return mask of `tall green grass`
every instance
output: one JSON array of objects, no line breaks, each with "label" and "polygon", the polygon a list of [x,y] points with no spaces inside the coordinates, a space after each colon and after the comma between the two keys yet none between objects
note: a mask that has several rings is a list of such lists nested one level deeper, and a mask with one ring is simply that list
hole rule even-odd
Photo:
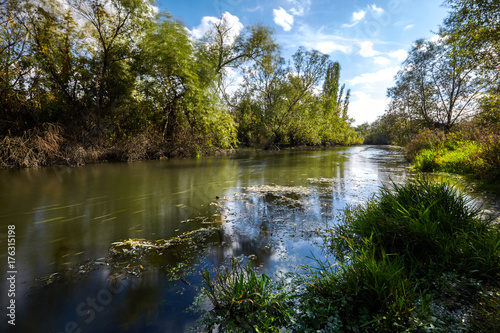
[{"label": "tall green grass", "polygon": [[257,273],[257,269],[250,264],[245,266],[240,260],[231,259],[231,267],[216,267],[215,274],[211,275],[209,271],[202,272],[204,283],[203,293],[213,305],[211,312],[202,318],[202,322],[210,331],[219,325],[225,332],[278,332],[280,328],[291,326],[293,315],[293,309],[291,305],[292,295],[284,291],[266,275]]},{"label": "tall green grass", "polygon": [[[500,234],[497,226],[481,214],[481,208],[474,205],[470,198],[446,183],[434,183],[423,180],[413,180],[401,185],[395,184],[390,188],[383,188],[378,196],[366,205],[346,210],[345,222],[333,229],[326,241],[338,260],[337,269],[329,271],[326,275],[322,273],[310,274],[311,293],[325,300],[325,306],[335,306],[335,313],[346,322],[350,322],[350,331],[363,328],[379,331],[398,331],[404,327],[410,329],[451,326],[459,329],[471,324],[450,313],[452,306],[473,307],[475,302],[471,296],[479,291],[482,284],[492,285],[497,289],[500,276]],[[456,293],[461,300],[451,304],[441,300],[440,296],[450,280],[449,276],[458,277],[466,281]],[[449,315],[447,321],[439,324],[436,312]],[[436,286],[438,280],[446,281]]]}]

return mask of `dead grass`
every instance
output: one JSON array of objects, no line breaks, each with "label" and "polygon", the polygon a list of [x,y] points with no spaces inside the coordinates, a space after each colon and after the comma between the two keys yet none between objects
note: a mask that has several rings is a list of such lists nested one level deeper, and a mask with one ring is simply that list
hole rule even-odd
[{"label": "dead grass", "polygon": [[9,136],[4,137],[0,142],[0,167],[4,168],[13,167],[36,167],[49,164],[53,161],[61,158],[61,148],[64,143],[63,131],[60,126],[52,124],[43,124],[42,126],[25,132],[22,136],[13,137]]},{"label": "dead grass", "polygon": [[24,168],[45,166],[54,164],[83,165],[91,163],[116,161],[123,162],[158,159],[163,157],[174,158],[190,157],[194,156],[221,154],[225,152],[216,148],[205,147],[201,138],[191,135],[192,133],[181,133],[173,139],[166,141],[161,134],[153,131],[146,131],[120,139],[80,142],[78,138],[64,136],[64,131],[59,125],[49,124],[44,124],[39,127],[25,132],[20,136],[6,136],[0,140],[0,168]]}]

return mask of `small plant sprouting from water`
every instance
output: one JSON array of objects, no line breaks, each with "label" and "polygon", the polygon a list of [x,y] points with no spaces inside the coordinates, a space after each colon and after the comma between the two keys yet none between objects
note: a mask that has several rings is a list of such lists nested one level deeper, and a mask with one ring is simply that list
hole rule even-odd
[{"label": "small plant sprouting from water", "polygon": [[210,331],[217,325],[223,324],[224,330],[230,332],[246,332],[250,331],[261,332],[277,332],[280,328],[289,326],[293,317],[290,294],[283,290],[266,275],[258,273],[252,262],[245,264],[240,260],[232,259],[230,267],[223,266],[215,268],[215,273],[213,277],[209,271],[202,272],[204,282],[203,295],[207,297],[213,306],[213,310],[207,315],[202,318],[202,322]]}]

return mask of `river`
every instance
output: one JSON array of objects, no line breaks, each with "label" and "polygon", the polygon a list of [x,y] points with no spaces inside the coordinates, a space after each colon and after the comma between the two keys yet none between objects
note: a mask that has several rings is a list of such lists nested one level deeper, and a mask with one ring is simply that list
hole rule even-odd
[{"label": "river", "polygon": [[[295,270],[312,256],[322,256],[321,245],[324,228],[339,221],[344,207],[365,203],[382,185],[404,180],[410,173],[402,150],[395,147],[358,146],[327,150],[267,152],[248,151],[225,157],[152,161],[135,163],[111,163],[90,165],[82,167],[53,167],[0,172],[0,266],[2,277],[0,284],[2,307],[6,313],[10,300],[15,299],[15,331],[3,313],[0,327],[17,332],[183,332],[196,325],[197,313],[186,311],[198,293],[202,281],[199,271],[225,263],[232,257],[251,259],[268,275]],[[110,247],[115,243],[130,239],[156,240],[177,238],[189,241],[164,251],[159,255],[144,257],[134,260],[110,258]],[[15,245],[14,266],[8,268],[7,237],[9,226],[15,230]],[[8,296],[11,275],[15,274],[15,297]]]}]

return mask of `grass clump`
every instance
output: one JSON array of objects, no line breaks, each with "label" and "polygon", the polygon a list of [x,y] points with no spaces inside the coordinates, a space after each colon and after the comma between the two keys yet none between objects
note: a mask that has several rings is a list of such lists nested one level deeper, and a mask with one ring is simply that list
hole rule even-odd
[{"label": "grass clump", "polygon": [[440,171],[465,175],[474,175],[480,173],[484,166],[485,162],[481,156],[483,150],[483,146],[474,141],[467,141],[465,142],[451,142],[446,146],[440,149],[424,149],[414,158],[413,167],[417,170],[425,172],[432,171]]},{"label": "grass clump", "polygon": [[486,130],[481,132],[477,131],[470,130],[448,133],[445,137],[444,133],[437,131],[427,131],[423,132],[410,142],[406,148],[407,158],[412,164],[413,168],[418,171],[425,172],[439,171],[463,175],[486,182],[500,182],[500,136],[497,131]]},{"label": "grass clump", "polygon": [[[309,300],[315,297],[323,300],[323,305],[332,308],[331,312],[349,325],[342,328],[346,331],[371,330],[384,332],[399,331],[470,331],[477,311],[481,309],[485,298],[480,296],[485,290],[498,292],[500,273],[500,233],[498,227],[481,215],[481,209],[474,206],[469,198],[446,183],[433,183],[422,180],[413,180],[401,185],[393,184],[393,188],[383,188],[379,196],[366,205],[346,210],[345,224],[337,226],[327,240],[338,262],[334,269],[322,269],[310,274]],[[484,325],[497,316],[490,316],[480,324]]]},{"label": "grass clump", "polygon": [[209,271],[202,272],[205,286],[202,293],[210,302],[213,306],[212,310],[202,318],[201,323],[210,331],[216,327],[220,327],[226,332],[277,332],[282,328],[290,326],[293,318],[292,309],[292,295],[281,288],[279,284],[272,282],[271,278],[264,274],[258,274],[257,269],[250,264],[246,265],[236,259],[231,259],[231,267],[217,267],[213,277]]}]

